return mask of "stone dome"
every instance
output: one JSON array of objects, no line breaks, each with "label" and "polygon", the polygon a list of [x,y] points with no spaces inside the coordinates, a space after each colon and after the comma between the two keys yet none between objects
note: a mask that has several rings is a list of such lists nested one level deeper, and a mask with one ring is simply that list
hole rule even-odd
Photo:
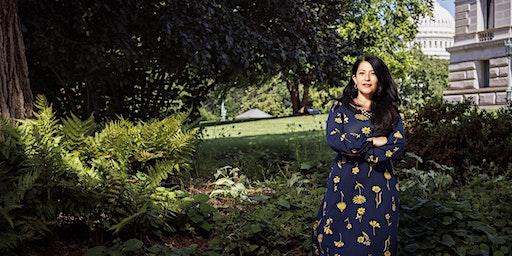
[{"label": "stone dome", "polygon": [[427,55],[436,58],[449,59],[449,54],[446,50],[447,47],[451,47],[453,44],[453,38],[455,34],[455,20],[448,10],[441,6],[438,1],[434,1],[433,15],[432,17],[428,16],[421,19],[418,25],[418,32],[414,41],[415,42],[419,43],[421,50]]}]

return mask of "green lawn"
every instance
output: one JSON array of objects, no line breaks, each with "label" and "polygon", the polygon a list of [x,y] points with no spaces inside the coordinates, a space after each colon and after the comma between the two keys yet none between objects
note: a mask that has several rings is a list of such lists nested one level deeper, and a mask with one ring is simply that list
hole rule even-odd
[{"label": "green lawn", "polygon": [[193,174],[197,177],[204,178],[213,178],[216,169],[228,165],[240,168],[242,173],[254,178],[266,178],[285,168],[297,168],[301,166],[319,166],[332,159],[334,152],[326,146],[324,129],[326,116],[325,115],[293,117],[276,119],[251,121],[226,125],[206,127],[203,134],[204,139],[198,147],[195,161]]},{"label": "green lawn", "polygon": [[323,130],[325,129],[325,122],[327,118],[327,114],[322,114],[320,115],[314,115],[291,117],[272,119],[256,120],[244,122],[220,125],[205,127],[203,133],[204,139],[212,139],[228,137],[239,137],[272,134],[284,134],[292,132]]}]

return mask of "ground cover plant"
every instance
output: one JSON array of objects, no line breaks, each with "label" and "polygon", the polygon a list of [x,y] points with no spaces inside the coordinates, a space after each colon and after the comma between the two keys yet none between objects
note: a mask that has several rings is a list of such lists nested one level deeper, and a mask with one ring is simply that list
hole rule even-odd
[{"label": "ground cover plant", "polygon": [[[37,118],[18,124],[3,120],[2,126],[2,188],[4,192],[0,194],[2,215],[2,247],[4,254],[29,254],[40,255],[65,250],[74,255],[311,255],[310,235],[328,174],[328,165],[335,154],[325,144],[323,130],[300,130],[303,119],[284,133],[226,137],[207,139],[196,137],[179,116],[142,123],[134,123],[123,120],[101,125],[71,116],[62,120],[54,118],[50,107],[41,99]],[[399,255],[510,255],[512,238],[511,176],[512,168],[501,166],[491,161],[460,167],[408,151],[405,157],[397,161],[401,198],[400,202]],[[197,138],[201,140],[194,155],[191,151]],[[176,129],[191,133],[187,140]],[[178,154],[180,146],[189,154]]]}]

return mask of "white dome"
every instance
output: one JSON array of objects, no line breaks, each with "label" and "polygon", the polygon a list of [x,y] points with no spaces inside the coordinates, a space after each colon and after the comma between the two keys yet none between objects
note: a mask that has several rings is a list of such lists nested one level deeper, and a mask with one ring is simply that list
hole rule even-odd
[{"label": "white dome", "polygon": [[430,33],[441,34],[448,33],[453,37],[455,33],[455,22],[454,18],[447,9],[446,9],[439,4],[438,1],[434,1],[433,15],[431,18],[430,16],[422,18],[419,23],[418,30],[418,36],[422,36],[422,34],[432,34]]},{"label": "white dome", "polygon": [[446,50],[447,47],[451,47],[453,44],[453,38],[455,34],[455,23],[454,18],[449,11],[440,5],[438,1],[434,1],[433,15],[432,17],[428,16],[421,19],[418,25],[418,32],[414,41],[415,43],[419,43],[420,47],[425,54],[430,56],[447,59],[449,58],[449,54]]}]

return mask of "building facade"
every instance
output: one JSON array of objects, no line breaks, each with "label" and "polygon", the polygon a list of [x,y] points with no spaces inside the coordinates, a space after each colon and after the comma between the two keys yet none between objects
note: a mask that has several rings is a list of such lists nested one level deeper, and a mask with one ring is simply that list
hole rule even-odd
[{"label": "building facade", "polygon": [[459,102],[465,99],[469,99],[482,108],[495,108],[506,106],[506,91],[510,74],[509,62],[505,47],[505,40],[512,37],[512,0],[455,0],[455,30],[454,45],[446,49],[450,53],[449,76],[449,87],[444,93],[444,99],[451,102]]},{"label": "building facade", "polygon": [[418,26],[418,32],[412,44],[418,44],[424,54],[433,58],[445,59],[449,59],[450,55],[446,48],[453,46],[455,31],[455,20],[448,10],[441,6],[438,1],[434,1],[433,12],[432,17],[425,17],[420,20]]}]

